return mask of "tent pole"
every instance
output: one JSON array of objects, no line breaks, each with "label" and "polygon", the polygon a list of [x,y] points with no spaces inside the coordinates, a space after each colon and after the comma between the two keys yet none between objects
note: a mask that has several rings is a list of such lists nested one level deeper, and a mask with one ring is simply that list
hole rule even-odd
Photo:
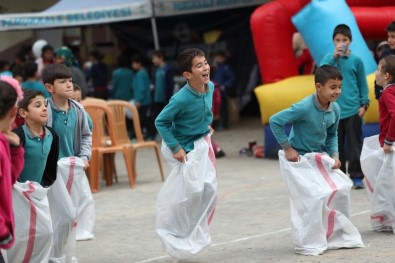
[{"label": "tent pole", "polygon": [[159,50],[160,48],[158,36],[157,28],[156,24],[155,11],[153,0],[150,0],[150,2],[152,10],[151,24],[153,35],[155,50]]},{"label": "tent pole", "polygon": [[152,17],[151,19],[151,23],[153,34],[154,43],[155,47],[155,50],[159,50],[160,49],[158,36],[156,24],[156,20],[155,17]]}]

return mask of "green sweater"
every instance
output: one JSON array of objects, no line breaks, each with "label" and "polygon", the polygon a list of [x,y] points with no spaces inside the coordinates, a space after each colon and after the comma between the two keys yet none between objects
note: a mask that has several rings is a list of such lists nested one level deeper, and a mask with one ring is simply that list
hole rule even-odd
[{"label": "green sweater", "polygon": [[182,148],[188,153],[194,149],[194,142],[199,139],[207,135],[210,131],[209,126],[211,123],[213,118],[211,109],[212,107],[212,97],[214,89],[214,84],[209,82],[207,90],[205,93],[199,93],[187,84],[171,98],[169,104],[164,108],[155,121],[156,128],[167,146],[171,149],[174,154]]},{"label": "green sweater", "polygon": [[365,70],[364,68],[363,61],[356,55],[351,53],[348,57],[341,57],[335,60],[332,53],[326,55],[321,62],[321,65],[328,64],[337,67],[341,72],[343,76],[342,86],[342,90],[341,94],[337,100],[341,110],[340,119],[344,119],[353,116],[358,113],[359,108],[363,105],[368,105],[370,101],[368,97],[368,88]]},{"label": "green sweater", "polygon": [[[270,117],[269,122],[273,133],[277,141],[284,150],[291,146],[302,155],[309,152],[323,152],[323,147],[325,147],[328,154],[333,157],[338,156],[338,143],[337,130],[339,121],[340,111],[338,104],[335,102],[330,104],[330,106],[326,110],[321,107],[315,93],[294,104],[289,108],[279,112]],[[284,126],[289,123],[292,124],[292,128],[289,137],[287,137],[284,131]]]}]

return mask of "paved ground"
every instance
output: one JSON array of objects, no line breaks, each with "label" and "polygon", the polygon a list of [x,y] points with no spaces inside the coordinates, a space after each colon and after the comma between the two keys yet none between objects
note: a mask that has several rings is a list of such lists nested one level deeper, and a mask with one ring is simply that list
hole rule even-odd
[{"label": "paved ground", "polygon": [[[242,122],[229,130],[215,133],[214,137],[226,152],[227,157],[217,160],[219,185],[219,198],[216,213],[210,229],[213,245],[188,262],[202,263],[207,262],[308,262],[395,262],[395,236],[391,234],[377,233],[371,230],[369,222],[369,205],[366,190],[352,190],[351,218],[361,234],[366,247],[358,249],[345,249],[329,251],[319,257],[301,256],[293,253],[290,227],[288,193],[285,185],[281,177],[277,160],[258,159],[251,157],[240,157],[238,151],[252,140],[263,141],[262,129],[258,119],[243,120]],[[129,188],[122,157],[118,155],[117,164],[120,182],[111,187],[102,187],[101,191],[94,194],[96,209],[96,218],[95,239],[90,241],[81,241],[77,243],[77,256],[79,263],[96,262],[173,262],[163,249],[154,229],[156,196],[162,184],[160,178],[153,151],[142,150],[138,154],[138,171],[137,186],[134,190]],[[166,176],[169,171],[166,166]]]}]

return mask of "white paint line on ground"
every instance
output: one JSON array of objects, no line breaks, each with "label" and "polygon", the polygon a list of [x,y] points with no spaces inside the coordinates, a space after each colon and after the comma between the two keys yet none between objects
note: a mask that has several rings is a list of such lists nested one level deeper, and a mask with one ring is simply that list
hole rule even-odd
[{"label": "white paint line on ground", "polygon": [[[283,229],[282,229],[265,233],[264,233],[257,235],[250,236],[238,239],[223,242],[215,243],[209,246],[213,247],[230,244],[237,243],[249,240],[267,236],[289,231],[292,229],[290,228],[285,228]],[[147,259],[142,261],[134,262],[137,263],[145,263],[170,257],[169,255],[165,255],[163,256]],[[366,211],[362,211],[352,214],[351,217],[362,215],[369,213],[370,213],[370,210],[364,210]]]}]

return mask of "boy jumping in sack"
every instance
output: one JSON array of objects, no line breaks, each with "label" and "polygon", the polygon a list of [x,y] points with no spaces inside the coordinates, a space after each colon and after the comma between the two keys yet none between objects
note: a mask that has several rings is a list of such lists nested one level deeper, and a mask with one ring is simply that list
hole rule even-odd
[{"label": "boy jumping in sack", "polygon": [[[328,249],[359,247],[364,246],[358,231],[349,220],[349,209],[350,191],[352,184],[349,178],[339,170],[341,164],[338,156],[337,131],[340,115],[340,109],[335,101],[341,93],[342,75],[340,71],[331,65],[324,65],[316,69],[315,76],[316,93],[307,97],[288,108],[273,115],[269,120],[271,128],[276,139],[282,148],[279,152],[281,172],[290,192],[292,232],[295,252],[306,255],[316,255],[321,254]],[[288,138],[284,131],[285,124],[293,124]]]},{"label": "boy jumping in sack", "polygon": [[177,62],[179,70],[187,80],[187,84],[172,97],[155,121],[156,127],[163,140],[162,147],[162,153],[172,171],[159,192],[157,200],[157,210],[156,231],[160,238],[164,247],[169,254],[176,259],[185,259],[193,256],[209,245],[211,240],[208,230],[208,226],[214,214],[217,192],[217,186],[215,156],[210,139],[210,134],[212,130],[210,126],[213,118],[211,108],[214,85],[210,80],[210,67],[202,50],[194,48],[184,50],[178,55]]}]

